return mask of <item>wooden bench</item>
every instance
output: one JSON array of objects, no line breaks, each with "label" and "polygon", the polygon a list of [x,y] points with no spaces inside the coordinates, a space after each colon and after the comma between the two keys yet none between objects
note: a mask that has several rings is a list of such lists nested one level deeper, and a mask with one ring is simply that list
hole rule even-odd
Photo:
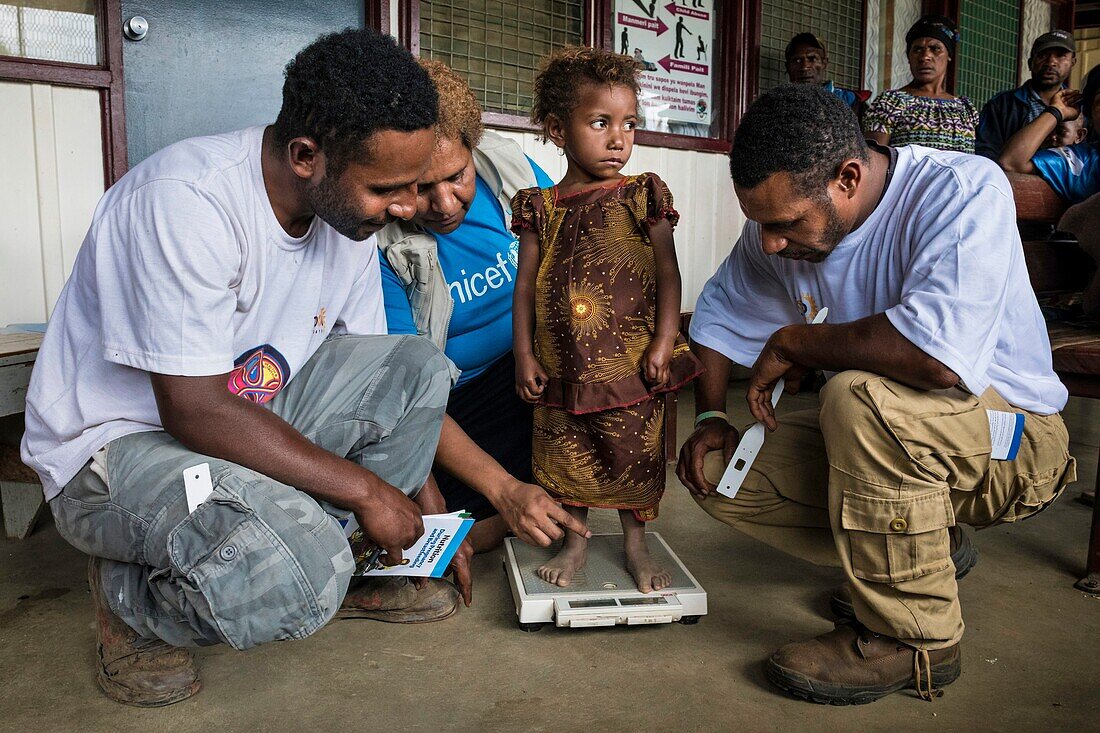
[{"label": "wooden bench", "polygon": [[[1066,321],[1048,322],[1054,368],[1071,395],[1084,398],[1100,399],[1100,330],[1095,323]],[[1082,291],[1095,270],[1095,263],[1070,239],[1023,241],[1023,249],[1033,289],[1039,297]],[[1067,206],[1040,177],[1009,173],[1019,220],[1022,224],[1035,223],[1057,224]],[[1093,494],[1093,516],[1084,577],[1075,584],[1078,589],[1092,593],[1100,593],[1100,500]],[[1098,467],[1096,485],[1100,492],[1100,467]]]},{"label": "wooden bench", "polygon": [[[0,446],[0,501],[4,517],[5,533],[10,538],[23,539],[30,533],[44,505],[42,488],[33,472],[19,462],[18,449],[12,446]],[[32,369],[42,338],[42,334],[19,332],[15,333],[0,333],[0,418],[25,411],[25,399]]]}]

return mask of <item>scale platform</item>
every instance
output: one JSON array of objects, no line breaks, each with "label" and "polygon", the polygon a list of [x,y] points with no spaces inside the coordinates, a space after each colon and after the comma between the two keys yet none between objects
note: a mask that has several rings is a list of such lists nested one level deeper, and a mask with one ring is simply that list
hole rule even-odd
[{"label": "scale platform", "polygon": [[634,581],[625,568],[622,534],[594,534],[589,541],[587,564],[574,577],[570,586],[564,588],[544,582],[536,574],[537,568],[557,554],[559,543],[547,548],[534,547],[512,537],[505,539],[503,557],[504,567],[513,595],[520,629],[533,632],[549,622],[561,627],[595,627],[679,622],[686,624],[696,623],[707,611],[706,592],[657,533],[647,533],[650,551],[656,561],[672,574],[671,586],[645,595],[637,590]]}]

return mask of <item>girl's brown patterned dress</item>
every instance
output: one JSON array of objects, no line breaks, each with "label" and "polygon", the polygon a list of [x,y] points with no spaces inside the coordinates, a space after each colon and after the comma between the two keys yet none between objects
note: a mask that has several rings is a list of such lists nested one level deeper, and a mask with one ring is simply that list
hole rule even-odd
[{"label": "girl's brown patterned dress", "polygon": [[[647,227],[663,218],[675,225],[678,219],[669,190],[654,173],[623,178],[618,185],[587,190],[559,198],[556,188],[521,190],[513,200],[513,230],[534,230],[540,242],[540,260],[536,283],[534,353],[550,377],[534,416],[533,471],[536,481],[565,504],[632,510],[640,521],[655,519],[664,486],[665,468],[663,456],[664,399],[650,392],[639,363],[654,335],[656,315],[656,279],[654,258]],[[671,383],[659,392],[678,390],[703,370],[682,339],[678,337],[671,365]]]}]

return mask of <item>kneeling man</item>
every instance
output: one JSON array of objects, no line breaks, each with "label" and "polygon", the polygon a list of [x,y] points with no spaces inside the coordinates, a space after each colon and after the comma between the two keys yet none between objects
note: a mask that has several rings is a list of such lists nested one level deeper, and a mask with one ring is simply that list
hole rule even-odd
[{"label": "kneeling man", "polygon": [[[389,222],[415,213],[417,179],[426,171],[435,142],[438,94],[411,54],[370,30],[349,30],[316,40],[287,66],[282,109],[274,125],[182,141],[142,161],[104,195],[49,324],[28,392],[23,458],[40,474],[60,535],[94,558],[88,571],[97,621],[98,683],[113,700],[143,706],[167,705],[196,693],[200,684],[187,646],[223,643],[242,650],[267,641],[308,637],[344,608],[382,620],[434,620],[454,611],[458,591],[441,580],[418,589],[395,582],[348,593],[354,560],[336,515],[352,516],[395,562],[424,530],[416,495],[428,476],[452,379],[450,362],[425,338],[387,337],[374,234]],[[190,511],[184,470],[209,464],[209,498]]]},{"label": "kneeling man", "polygon": [[[723,522],[831,529],[848,584],[835,603],[852,614],[829,633],[783,647],[767,662],[768,679],[795,696],[836,704],[867,702],[912,686],[925,698],[958,677],[963,626],[955,576],[970,560],[958,547],[957,523],[983,526],[1030,517],[1050,504],[1076,475],[1060,413],[1068,394],[1054,373],[1045,325],[1027,277],[1009,182],[995,164],[984,158],[917,147],[868,147],[850,110],[834,96],[811,86],[789,86],[763,95],[741,120],[731,153],[731,171],[738,198],[749,220],[729,257],[703,289],[691,326],[693,345],[707,369],[695,388],[699,424],[682,449],[677,472],[706,511]],[[730,361],[753,367],[747,397],[752,413],[772,430],[749,476],[733,500],[715,492],[724,461],[740,439],[724,413]],[[780,376],[793,386],[811,368],[828,372],[819,410],[793,413],[777,423],[769,398]],[[990,410],[1023,415],[1023,431],[1015,458],[996,461],[991,450]],[[827,324],[807,325],[823,306],[829,309]]]}]

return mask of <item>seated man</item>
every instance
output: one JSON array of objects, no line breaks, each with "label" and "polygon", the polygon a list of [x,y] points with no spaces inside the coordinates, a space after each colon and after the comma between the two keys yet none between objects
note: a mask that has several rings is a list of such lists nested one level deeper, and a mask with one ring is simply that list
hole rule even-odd
[{"label": "seated man", "polygon": [[1057,91],[1043,112],[1009,139],[998,161],[1004,170],[1010,172],[1040,175],[1067,204],[1077,204],[1100,191],[1100,147],[1094,142],[1086,141],[1065,147],[1046,147],[1055,136],[1061,123],[1077,121],[1083,115],[1082,108],[1090,110],[1091,120],[1100,119],[1100,94],[1093,94],[1092,98],[1085,100],[1077,90],[1064,89]]},{"label": "seated man", "polygon": [[[1000,169],[981,157],[914,147],[867,147],[854,116],[836,98],[812,87],[785,86],[761,96],[741,119],[730,156],[735,192],[748,219],[738,243],[702,291],[689,332],[706,371],[696,384],[697,427],[681,451],[677,473],[706,511],[727,524],[832,530],[853,614],[824,635],[780,648],[767,663],[768,679],[798,697],[837,704],[869,702],[889,693],[914,686],[924,698],[959,675],[963,624],[948,531],[958,523],[984,526],[1026,518],[1050,504],[1076,475],[1060,413],[1068,392],[1053,373],[1046,329],[1026,274],[1009,184]],[[772,431],[735,499],[716,494],[716,484],[740,435],[723,417],[731,360],[752,368],[747,397],[752,414]],[[779,377],[792,386],[812,368],[831,373],[816,409],[790,414],[777,423],[769,398]],[[1014,459],[993,460],[988,410],[1023,414],[1023,433]],[[826,324],[807,325],[822,307],[830,308]]]},{"label": "seated man", "polygon": [[[313,634],[344,606],[382,618],[394,608],[431,620],[454,612],[458,594],[448,582],[436,580],[420,589],[388,580],[348,593],[354,561],[338,517],[353,516],[394,564],[424,530],[416,498],[429,473],[454,368],[425,338],[387,336],[376,249],[370,237],[391,220],[414,215],[417,180],[427,168],[435,142],[437,92],[410,54],[371,30],[349,30],[319,38],[287,66],[281,111],[273,125],[177,142],[135,166],[103,196],[49,324],[28,392],[22,459],[39,473],[60,535],[93,558],[88,571],[97,628],[98,683],[113,700],[141,706],[167,705],[196,693],[200,684],[188,646],[226,643],[236,649]],[[210,497],[190,511],[184,471],[208,463]]]},{"label": "seated man", "polygon": [[861,117],[872,92],[865,90],[854,91],[836,85],[830,80],[826,80],[828,61],[828,56],[824,44],[814,35],[808,32],[798,34],[791,39],[785,50],[786,69],[790,83],[818,85],[839,98],[853,110],[857,117]]},{"label": "seated man", "polygon": [[1064,30],[1054,30],[1039,36],[1033,43],[1028,61],[1031,78],[1017,89],[1004,91],[993,97],[982,109],[976,137],[975,153],[997,161],[1006,142],[1019,130],[1040,115],[1051,102],[1054,95],[1059,89],[1063,89],[1076,61],[1073,35]]}]

